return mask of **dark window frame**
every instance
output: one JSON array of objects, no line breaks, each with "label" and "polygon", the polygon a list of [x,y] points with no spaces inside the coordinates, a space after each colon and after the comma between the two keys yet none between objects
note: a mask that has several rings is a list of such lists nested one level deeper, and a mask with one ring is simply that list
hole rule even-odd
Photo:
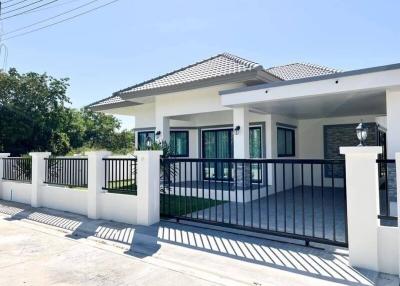
[{"label": "dark window frame", "polygon": [[[184,154],[178,154],[180,155],[175,154],[171,154],[171,157],[189,157],[189,131],[187,130],[172,130],[174,131],[170,131],[170,142],[171,144],[171,140],[172,134],[181,133],[185,134],[187,140],[186,141],[186,153]],[[176,138],[175,141],[175,145],[173,149],[176,150]],[[170,147],[172,150],[171,146]]]},{"label": "dark window frame", "polygon": [[[141,150],[140,147],[140,141],[139,143],[140,138],[140,134],[146,134],[146,138],[145,136],[146,140],[148,136],[149,138],[149,134],[153,134],[154,139],[153,139],[155,142],[155,131],[138,131],[137,134],[138,137],[137,141],[138,143],[137,150]],[[145,148],[144,150],[146,150]]]},{"label": "dark window frame", "polygon": [[[213,128],[211,129],[207,129],[201,130],[201,154],[202,158],[207,158],[205,152],[206,154],[205,145],[205,133],[209,132],[214,133],[215,137],[215,153],[218,154],[218,144],[219,142],[217,132],[222,131],[228,131],[229,136],[228,137],[228,151],[229,155],[227,158],[234,159],[234,147],[233,143],[234,139],[233,136],[235,136],[233,128]],[[229,169],[228,177],[226,178],[218,176],[216,177],[209,177],[206,171],[207,163],[204,163],[202,169],[203,180],[229,181],[233,180],[232,179],[232,171],[233,170]],[[214,163],[208,163],[208,166],[212,165],[215,169],[215,174],[219,173],[216,169],[221,168],[220,165],[215,166]],[[216,155],[215,158],[209,158],[218,160],[218,155]]]},{"label": "dark window frame", "polygon": [[[278,157],[294,157],[296,153],[295,150],[296,149],[295,142],[295,130],[290,128],[278,127],[277,128],[277,153]],[[279,149],[278,134],[279,130],[285,131],[284,132],[285,136],[284,137],[285,142],[284,143],[285,149],[285,153],[283,154],[279,154]],[[292,135],[292,149],[290,153],[287,152],[287,133],[291,133]]]}]

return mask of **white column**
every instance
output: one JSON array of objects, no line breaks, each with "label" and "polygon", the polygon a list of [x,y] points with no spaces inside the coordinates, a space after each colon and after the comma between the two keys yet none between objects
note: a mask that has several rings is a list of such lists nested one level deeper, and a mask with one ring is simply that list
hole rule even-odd
[{"label": "white column", "polygon": [[266,122],[265,130],[265,134],[264,134],[266,145],[265,143],[266,149],[266,158],[274,158],[273,151],[275,146],[274,143],[273,138],[277,139],[273,136],[274,132],[272,119],[272,115],[271,114],[267,114],[265,124]]},{"label": "white column", "polygon": [[247,107],[240,107],[236,108],[233,108],[233,128],[234,130],[238,125],[240,128],[239,132],[236,136],[235,130],[234,133],[234,158],[238,159],[242,159],[249,158],[249,112]]},{"label": "white column", "polygon": [[[396,164],[396,180],[397,194],[397,198],[398,198],[400,198],[400,152],[396,152],[395,156]],[[398,229],[398,261],[399,277],[400,275],[400,229]],[[397,202],[397,214],[400,214],[400,200],[398,199]],[[398,215],[398,226],[400,226],[400,215]]]},{"label": "white column", "polygon": [[164,116],[158,115],[156,115],[156,128],[155,132],[161,132],[161,133],[158,137],[156,134],[156,141],[160,143],[163,141],[169,143],[170,137],[170,129],[169,118]]},{"label": "white column", "polygon": [[41,189],[44,184],[45,178],[45,158],[47,158],[52,154],[49,152],[32,152],[28,154],[32,157],[32,171],[31,173],[32,177],[31,181],[32,185],[31,200],[31,206],[34,207],[40,207],[41,205],[40,199],[41,197]]},{"label": "white column", "polygon": [[160,218],[160,156],[162,155],[162,151],[136,151],[135,154],[137,158],[137,224],[147,226],[159,222]]},{"label": "white column", "polygon": [[6,158],[10,156],[10,153],[0,153],[0,198],[1,198],[5,199],[3,198],[2,187],[3,189],[2,185],[3,171],[3,162],[2,158]]},{"label": "white column", "polygon": [[400,132],[398,132],[399,128],[400,118],[400,89],[387,89],[386,92],[386,101],[387,123],[387,157],[390,159],[394,159],[395,153],[400,151]]},{"label": "white column", "polygon": [[88,186],[87,209],[87,216],[92,219],[96,219],[100,218],[100,213],[98,205],[99,203],[99,194],[104,191],[102,189],[105,179],[105,165],[102,159],[112,154],[108,151],[90,151],[85,153],[88,157]]},{"label": "white column", "polygon": [[379,194],[378,167],[376,161],[377,157],[382,151],[381,147],[373,146],[375,147],[340,147],[340,153],[345,155],[346,163],[347,214],[348,226],[349,262],[353,266],[379,271],[378,256],[378,230],[379,222],[377,217],[379,213]]}]

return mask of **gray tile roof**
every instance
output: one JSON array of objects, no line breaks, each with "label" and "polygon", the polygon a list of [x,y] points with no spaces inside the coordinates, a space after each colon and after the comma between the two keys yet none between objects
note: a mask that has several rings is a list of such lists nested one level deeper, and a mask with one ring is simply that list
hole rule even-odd
[{"label": "gray tile roof", "polygon": [[342,72],[339,70],[313,64],[305,63],[295,63],[286,65],[273,67],[266,69],[266,71],[283,80],[291,80],[305,78],[318,76],[337,73]]},{"label": "gray tile roof", "polygon": [[181,84],[216,78],[220,77],[258,69],[262,69],[261,65],[257,63],[238,57],[228,53],[223,53],[212,57],[163,75],[118,91],[113,96],[94,103],[90,105],[90,107],[122,102],[124,100],[119,96],[128,93],[149,90],[155,90],[159,88],[182,85]]},{"label": "gray tile roof", "polygon": [[111,104],[124,102],[124,101],[120,96],[114,95],[107,98],[91,104],[90,106],[95,106],[106,105]]},{"label": "gray tile roof", "polygon": [[[217,79],[220,77],[238,74],[254,70],[263,70],[263,68],[260,64],[238,57],[228,53],[222,53],[204,60],[152,79],[129,87],[116,92],[111,96],[93,103],[88,106],[92,108],[115,104],[115,107],[130,103],[121,98],[124,94],[129,93],[152,91],[156,92],[163,88],[178,86],[185,84],[198,82],[210,79]],[[286,65],[268,68],[263,71],[265,71],[278,79],[285,80],[290,80],[317,76],[341,72],[338,70],[312,64],[302,63],[295,63]]]}]

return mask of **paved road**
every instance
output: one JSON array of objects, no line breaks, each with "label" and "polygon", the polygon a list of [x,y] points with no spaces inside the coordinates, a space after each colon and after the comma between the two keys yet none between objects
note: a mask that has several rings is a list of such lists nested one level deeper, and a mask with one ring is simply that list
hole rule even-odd
[{"label": "paved road", "polygon": [[344,250],[334,252],[218,231],[167,222],[151,227],[139,227],[100,220],[90,220],[81,216],[41,208],[37,209],[23,205],[0,201],[0,285],[175,285],[336,285],[340,284],[351,285],[398,285],[398,279],[392,276],[354,269],[348,266],[348,258]]}]

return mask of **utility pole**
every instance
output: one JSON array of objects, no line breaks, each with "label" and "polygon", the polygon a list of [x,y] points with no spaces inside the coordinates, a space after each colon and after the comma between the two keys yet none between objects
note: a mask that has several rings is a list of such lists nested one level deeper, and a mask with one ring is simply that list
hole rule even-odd
[{"label": "utility pole", "polygon": [[5,72],[7,68],[8,49],[6,45],[4,44],[2,40],[4,29],[3,25],[2,12],[2,1],[0,0],[0,62],[2,62],[2,65],[0,69],[0,72]]}]

